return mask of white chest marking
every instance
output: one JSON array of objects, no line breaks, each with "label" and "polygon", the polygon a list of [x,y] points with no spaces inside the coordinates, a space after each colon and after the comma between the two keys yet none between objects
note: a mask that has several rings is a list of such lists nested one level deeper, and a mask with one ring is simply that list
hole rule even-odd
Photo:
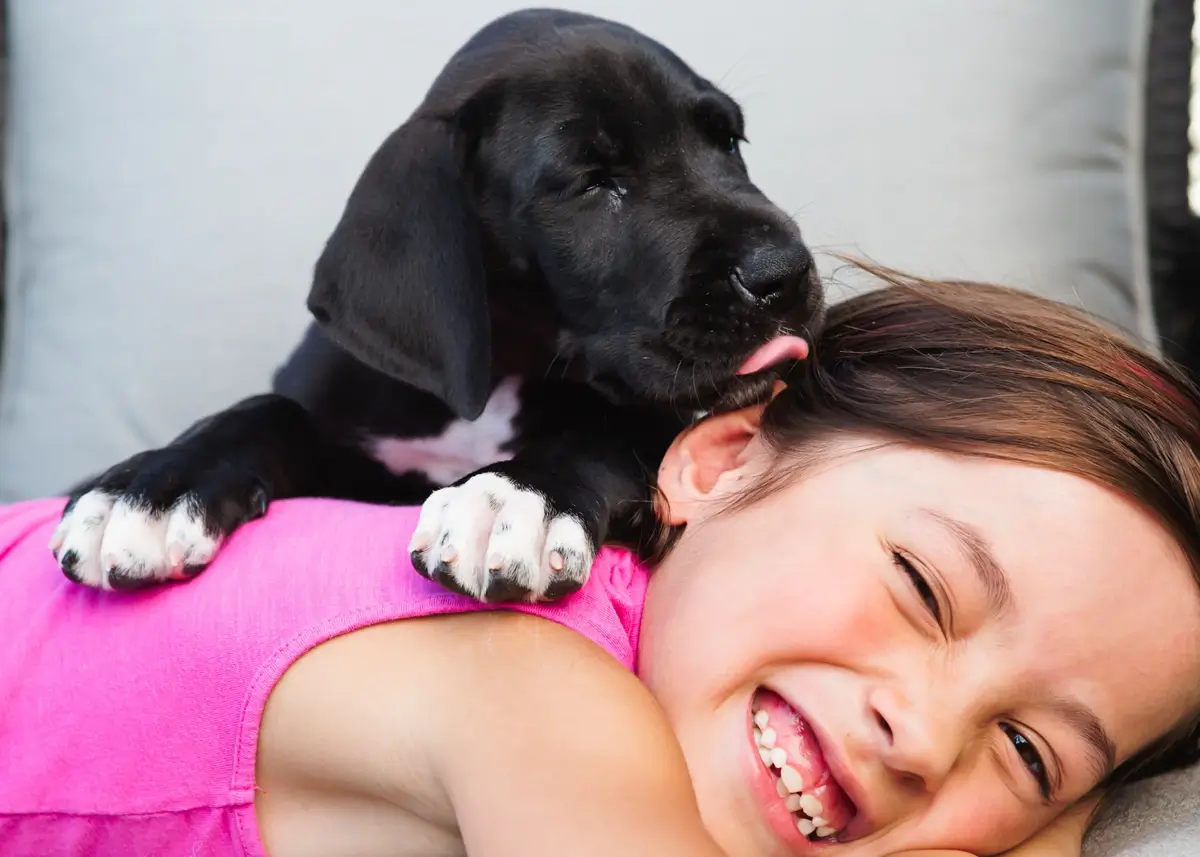
[{"label": "white chest marking", "polygon": [[447,485],[489,464],[511,458],[512,454],[502,447],[513,438],[513,422],[520,408],[519,394],[520,378],[514,376],[503,379],[493,392],[480,416],[474,421],[454,420],[438,436],[415,438],[368,438],[366,446],[372,457],[381,462],[393,473],[420,472],[435,484]]}]

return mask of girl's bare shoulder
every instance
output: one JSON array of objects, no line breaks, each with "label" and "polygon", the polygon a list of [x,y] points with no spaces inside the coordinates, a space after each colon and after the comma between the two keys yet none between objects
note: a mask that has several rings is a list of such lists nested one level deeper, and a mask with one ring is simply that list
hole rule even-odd
[{"label": "girl's bare shoulder", "polygon": [[[639,681],[596,644],[555,622],[501,610],[385,623],[343,635],[306,653],[285,674],[268,700],[259,742],[259,818],[272,857],[309,853],[289,847],[291,842],[312,846],[314,836],[353,829],[361,850],[363,830],[379,831],[379,854],[407,854],[397,843],[418,841],[422,853],[461,853],[464,840],[471,855],[579,851],[589,816],[595,819],[596,848],[664,847],[667,854],[704,840],[682,754],[659,707]],[[339,820],[313,832],[314,802],[338,808]],[[629,817],[629,825],[613,825],[613,812]],[[321,843],[335,850],[341,842],[326,838]],[[296,821],[301,807],[310,821]]]}]

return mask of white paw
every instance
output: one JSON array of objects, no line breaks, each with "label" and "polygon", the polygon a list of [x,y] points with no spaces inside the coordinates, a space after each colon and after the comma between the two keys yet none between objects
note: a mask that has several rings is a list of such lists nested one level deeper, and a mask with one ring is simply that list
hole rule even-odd
[{"label": "white paw", "polygon": [[586,582],[596,550],[582,523],[570,513],[550,515],[545,497],[536,491],[516,487],[506,476],[484,472],[457,486],[433,491],[424,504],[409,548],[417,569],[433,580],[482,601],[532,601],[557,598],[577,590]]},{"label": "white paw", "polygon": [[199,504],[194,495],[185,494],[163,511],[157,513],[143,503],[135,504],[116,495],[96,490],[83,495],[62,518],[52,537],[50,547],[65,575],[83,585],[101,589],[137,589],[156,583],[187,578],[210,561],[220,545],[220,539],[207,533]]}]

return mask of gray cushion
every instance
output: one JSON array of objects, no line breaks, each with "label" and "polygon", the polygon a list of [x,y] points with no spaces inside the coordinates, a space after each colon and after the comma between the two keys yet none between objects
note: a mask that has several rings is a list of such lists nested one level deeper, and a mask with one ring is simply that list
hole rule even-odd
[{"label": "gray cushion", "polygon": [[1200,767],[1133,785],[1117,795],[1111,807],[1098,822],[1088,839],[1084,857],[1192,857],[1200,853]]}]

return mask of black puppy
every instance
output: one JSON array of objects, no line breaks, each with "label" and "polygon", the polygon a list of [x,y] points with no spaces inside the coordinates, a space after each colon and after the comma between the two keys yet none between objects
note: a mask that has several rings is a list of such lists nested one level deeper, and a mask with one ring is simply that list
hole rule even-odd
[{"label": "black puppy", "polygon": [[135,456],[74,490],[52,546],[66,576],[90,586],[129,589],[191,576],[207,565],[225,537],[280,497],[321,496],[424,507],[412,550],[418,569],[450,588],[487,600],[561,597],[584,584],[595,552],[603,541],[639,546],[653,525],[651,501],[657,466],[672,437],[699,413],[762,397],[779,373],[805,354],[805,336],[823,304],[813,262],[795,224],[751,183],[739,150],[744,120],[736,103],[663,46],[624,25],[562,10],[528,10],[501,17],[478,32],[450,61],[416,111],[372,156],[317,264],[308,306],[316,320],[267,393],[200,421],[167,447]]}]

